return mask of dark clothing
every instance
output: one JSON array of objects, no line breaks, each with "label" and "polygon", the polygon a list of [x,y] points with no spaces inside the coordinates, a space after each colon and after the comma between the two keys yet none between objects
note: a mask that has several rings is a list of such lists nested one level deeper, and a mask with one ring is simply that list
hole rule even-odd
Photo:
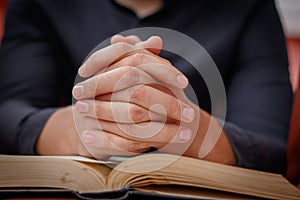
[{"label": "dark clothing", "polygon": [[[0,152],[12,154],[34,154],[34,146],[37,138],[47,119],[59,106],[71,104],[71,91],[78,68],[86,56],[96,45],[114,34],[133,28],[150,26],[163,27],[179,31],[191,37],[200,43],[209,53],[217,65],[224,81],[227,95],[227,115],[224,129],[228,136],[238,159],[238,166],[284,173],[286,160],[285,153],[292,98],[292,91],[290,86],[285,41],[281,26],[274,4],[273,0],[248,0],[244,1],[236,0],[222,1],[176,0],[164,1],[164,6],[159,12],[140,20],[132,11],[116,4],[112,1],[85,0],[43,1],[14,0],[10,2],[6,19],[5,34],[0,51],[0,122],[0,142]],[[187,75],[199,98],[199,105],[208,112],[210,108],[209,97],[199,76],[194,76],[190,71],[188,66],[182,66],[183,61],[171,60],[173,64]]]}]

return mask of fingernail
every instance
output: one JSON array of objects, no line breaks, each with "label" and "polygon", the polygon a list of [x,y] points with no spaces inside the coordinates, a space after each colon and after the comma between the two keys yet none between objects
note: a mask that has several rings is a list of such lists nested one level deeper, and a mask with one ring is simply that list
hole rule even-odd
[{"label": "fingernail", "polygon": [[191,108],[184,108],[183,110],[183,114],[182,112],[184,119],[185,119],[189,122],[193,120],[194,118],[194,114],[195,116],[194,110]]},{"label": "fingernail", "polygon": [[74,98],[75,97],[79,97],[83,94],[84,90],[84,89],[83,85],[77,85],[79,86],[74,86],[73,91]]},{"label": "fingernail", "polygon": [[192,135],[191,131],[189,131],[191,130],[187,128],[183,128],[183,130],[182,128],[179,134],[179,136],[180,140],[185,141],[189,141],[191,139]]},{"label": "fingernail", "polygon": [[92,144],[93,143],[95,142],[95,135],[89,132],[85,132],[85,134],[84,132],[82,138],[83,142]]},{"label": "fingernail", "polygon": [[84,102],[80,101],[78,101],[77,103],[76,101],[76,106],[75,106],[77,111],[83,113],[89,112],[88,111],[88,104]]},{"label": "fingernail", "polygon": [[79,69],[78,71],[79,75],[83,76],[84,74],[85,76],[86,70],[86,64],[84,63]]},{"label": "fingernail", "polygon": [[188,84],[188,79],[184,76],[180,74],[178,75],[177,75],[176,79],[179,86],[183,88],[185,88]]}]

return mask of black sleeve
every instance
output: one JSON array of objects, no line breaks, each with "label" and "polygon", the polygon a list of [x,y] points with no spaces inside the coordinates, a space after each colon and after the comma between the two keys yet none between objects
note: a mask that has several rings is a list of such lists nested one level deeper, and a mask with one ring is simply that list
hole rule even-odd
[{"label": "black sleeve", "polygon": [[5,31],[5,35],[0,48],[0,139],[0,153],[13,154],[35,154],[34,148],[36,140],[48,118],[55,110],[59,103],[59,92],[61,75],[60,70],[61,64],[56,58],[54,49],[51,45],[51,41],[45,36],[49,30],[43,28],[46,22],[33,1],[27,1],[15,0],[9,2],[6,18]]},{"label": "black sleeve", "polygon": [[236,67],[232,74],[232,78],[229,84],[227,93],[228,107],[228,113],[224,129],[227,134],[236,154],[238,158],[239,166],[275,172],[284,173],[286,162],[286,147],[289,123],[292,101],[292,90],[290,84],[284,34],[273,1],[269,0],[262,0],[253,11],[246,24],[237,51],[237,57]]}]

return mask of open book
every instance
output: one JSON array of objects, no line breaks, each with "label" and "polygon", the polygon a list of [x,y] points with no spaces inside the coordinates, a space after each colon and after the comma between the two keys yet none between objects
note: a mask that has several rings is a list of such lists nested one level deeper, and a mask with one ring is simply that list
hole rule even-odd
[{"label": "open book", "polygon": [[147,154],[134,157],[117,164],[110,162],[102,162],[90,159],[67,157],[35,156],[12,156],[0,155],[0,190],[24,188],[59,188],[77,192],[82,195],[93,193],[99,195],[96,197],[101,198],[102,193],[124,190],[163,195],[173,197],[205,198],[218,199],[227,198],[238,199],[247,198],[252,199],[255,197],[274,199],[300,199],[300,192],[283,177],[280,175],[252,170],[231,166],[180,156],[165,154]]}]

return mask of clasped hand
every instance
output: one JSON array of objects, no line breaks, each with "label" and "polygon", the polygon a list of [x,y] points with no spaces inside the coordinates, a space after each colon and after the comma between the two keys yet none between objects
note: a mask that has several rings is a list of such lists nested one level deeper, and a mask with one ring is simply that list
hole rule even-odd
[{"label": "clasped hand", "polygon": [[188,101],[184,94],[183,90],[188,84],[188,79],[167,60],[162,58],[157,55],[162,47],[162,40],[158,37],[152,37],[145,41],[141,41],[138,37],[134,36],[123,37],[118,35],[112,38],[110,46],[99,50],[92,54],[79,69],[79,75],[83,77],[89,77],[88,79],[75,85],[73,89],[73,96],[77,101],[73,112],[76,122],[77,131],[84,146],[91,155],[97,158],[103,159],[115,155],[132,155],[143,152],[153,147],[165,152],[183,154],[188,147],[196,133],[193,122],[196,117],[198,119],[197,108]]}]

